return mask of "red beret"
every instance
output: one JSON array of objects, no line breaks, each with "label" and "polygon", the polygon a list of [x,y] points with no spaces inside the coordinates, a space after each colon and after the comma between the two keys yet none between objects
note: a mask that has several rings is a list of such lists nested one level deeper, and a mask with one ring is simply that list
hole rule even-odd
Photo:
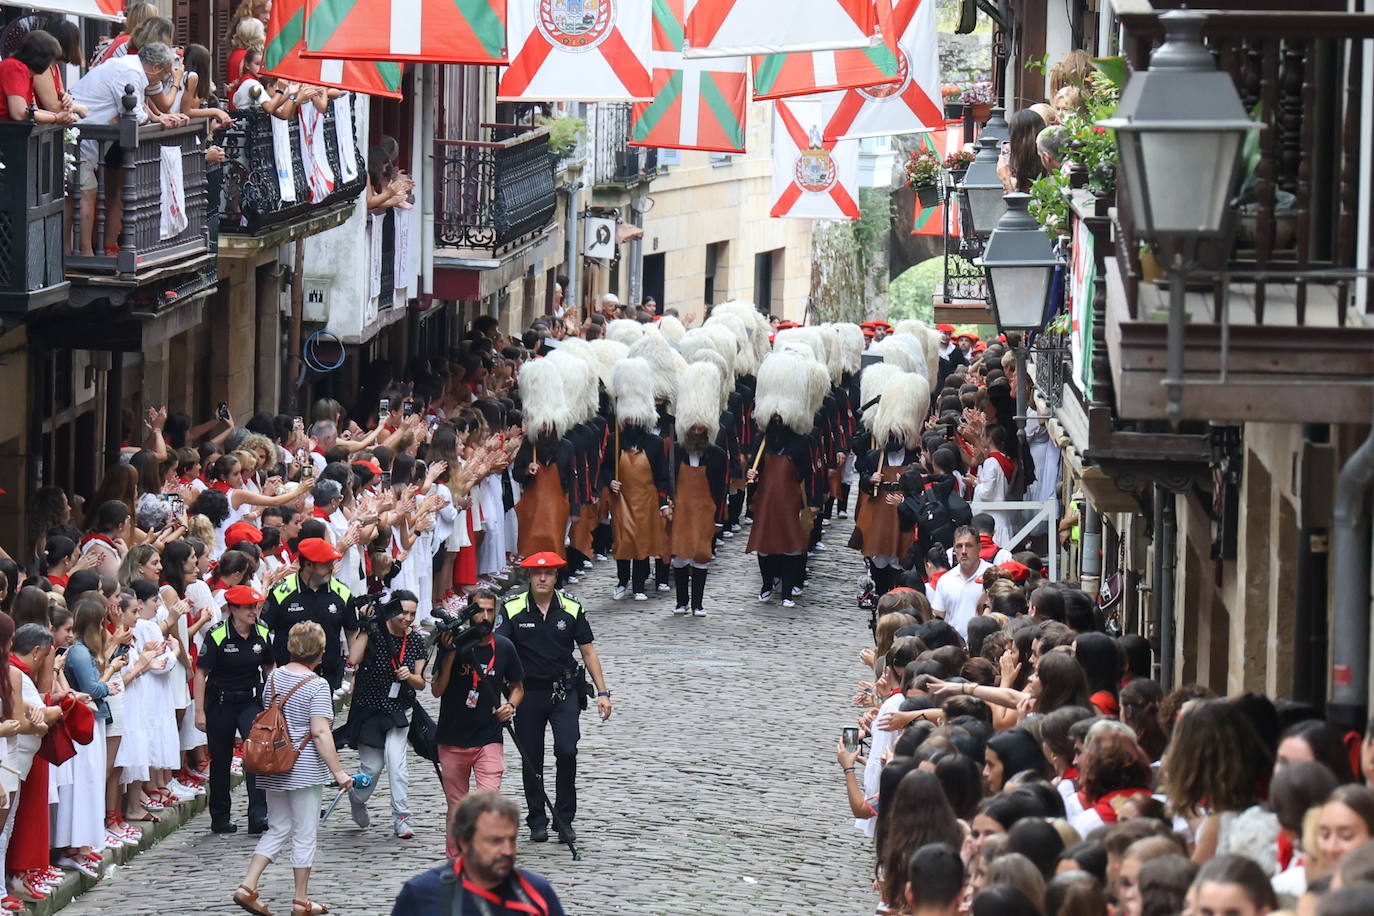
[{"label": "red beret", "polygon": [[1019,562],[1013,560],[999,564],[998,568],[1011,573],[1013,580],[1019,582],[1027,580],[1032,572],[1030,568]]},{"label": "red beret", "polygon": [[341,553],[324,539],[320,538],[308,538],[299,543],[298,552],[305,561],[316,563],[326,563],[335,561],[341,558]]},{"label": "red beret", "polygon": [[557,568],[565,565],[565,560],[556,553],[549,551],[544,551],[527,557],[520,563],[520,567],[528,569],[543,568]]},{"label": "red beret", "polygon": [[890,331],[894,328],[888,322],[880,320],[874,322],[874,326],[883,328],[886,331]]},{"label": "red beret", "polygon": [[260,529],[250,523],[240,521],[229,526],[224,533],[225,544],[231,546],[242,541],[247,541],[254,544],[260,543],[263,539],[263,535]]},{"label": "red beret", "polygon": [[951,324],[943,323],[935,326],[935,330],[946,333],[954,334],[956,329]]},{"label": "red beret", "polygon": [[865,337],[870,339],[876,336],[873,328],[869,327],[863,327],[862,330]]},{"label": "red beret", "polygon": [[225,595],[226,602],[231,605],[244,606],[256,604],[265,600],[265,596],[246,585],[237,585],[226,590]]},{"label": "red beret", "polygon": [[357,461],[352,464],[356,467],[360,466],[365,468],[375,475],[380,476],[383,472],[380,466],[374,461],[366,460],[368,461]]},{"label": "red beret", "polygon": [[955,335],[957,340],[958,339],[968,338],[977,344],[980,340],[979,336],[971,331],[965,331]]}]

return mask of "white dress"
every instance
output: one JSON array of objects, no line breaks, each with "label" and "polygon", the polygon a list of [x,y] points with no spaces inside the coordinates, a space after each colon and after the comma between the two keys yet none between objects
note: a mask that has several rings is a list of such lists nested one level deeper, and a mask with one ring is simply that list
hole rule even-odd
[{"label": "white dress", "polygon": [[502,502],[502,490],[500,474],[491,474],[484,478],[478,487],[482,516],[482,529],[485,534],[478,551],[478,574],[489,575],[499,572],[505,564],[506,551],[504,510]]},{"label": "white dress", "polygon": [[[166,683],[175,667],[171,662],[171,647],[160,657],[168,660],[162,669],[151,668],[128,684],[124,694],[125,723],[122,740],[116,756],[116,765],[123,768],[121,784],[148,779],[150,767],[176,768],[180,766],[177,727],[170,689]],[[163,640],[160,628],[153,620],[139,619],[135,624],[131,658],[139,658],[147,644]]]}]

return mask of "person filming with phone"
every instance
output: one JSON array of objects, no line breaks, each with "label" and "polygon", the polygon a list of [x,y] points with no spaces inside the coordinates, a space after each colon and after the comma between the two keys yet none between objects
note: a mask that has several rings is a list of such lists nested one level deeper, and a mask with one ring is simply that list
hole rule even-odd
[{"label": "person filming with phone", "polygon": [[[524,696],[524,670],[515,647],[507,637],[493,633],[497,598],[491,590],[478,589],[471,593],[460,617],[469,622],[470,635],[456,638],[448,627],[441,629],[432,692],[441,702],[436,734],[443,787],[448,801],[447,818],[451,829],[457,807],[468,793],[474,775],[478,790],[500,791],[504,768],[502,728],[513,719]],[[460,855],[452,829],[446,835],[448,857]]]}]

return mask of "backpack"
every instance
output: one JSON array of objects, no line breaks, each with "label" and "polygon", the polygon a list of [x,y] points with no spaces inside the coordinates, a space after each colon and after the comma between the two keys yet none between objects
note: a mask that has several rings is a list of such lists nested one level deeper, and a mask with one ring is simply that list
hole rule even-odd
[{"label": "backpack", "polygon": [[249,733],[243,743],[242,765],[244,773],[252,775],[276,775],[290,772],[311,736],[309,729],[298,746],[294,745],[290,737],[284,712],[284,706],[299,688],[319,677],[313,675],[299,682],[278,699],[274,679],[269,679],[272,689],[268,705],[252,721]]},{"label": "backpack", "polygon": [[955,527],[950,510],[947,504],[929,491],[922,491],[911,500],[916,530],[916,539],[923,553],[937,543],[951,543]]}]

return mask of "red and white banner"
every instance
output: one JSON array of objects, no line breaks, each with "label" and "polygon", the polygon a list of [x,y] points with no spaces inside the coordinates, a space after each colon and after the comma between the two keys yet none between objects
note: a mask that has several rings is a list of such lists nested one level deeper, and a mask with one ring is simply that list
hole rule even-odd
[{"label": "red and white banner", "polygon": [[943,126],[944,120],[940,89],[936,0],[895,0],[893,12],[894,25],[898,39],[898,82],[874,87],[852,89],[836,96],[836,112],[825,132],[826,137],[856,138],[934,130]]},{"label": "red and white banner", "polygon": [[805,51],[835,50],[876,46],[881,40],[874,0],[700,0],[687,21],[684,54],[686,58],[743,56]]},{"label": "red and white banner", "polygon": [[650,66],[652,10],[649,0],[508,0],[507,39],[511,62],[502,72],[498,90],[498,100],[607,101],[650,101],[655,97]]},{"label": "red and white banner", "polygon": [[775,202],[770,212],[771,217],[819,219],[857,219],[861,216],[858,204],[858,140],[824,140],[823,129],[831,112],[820,100],[800,99],[789,102],[776,101],[772,136],[773,150],[773,186]]}]

